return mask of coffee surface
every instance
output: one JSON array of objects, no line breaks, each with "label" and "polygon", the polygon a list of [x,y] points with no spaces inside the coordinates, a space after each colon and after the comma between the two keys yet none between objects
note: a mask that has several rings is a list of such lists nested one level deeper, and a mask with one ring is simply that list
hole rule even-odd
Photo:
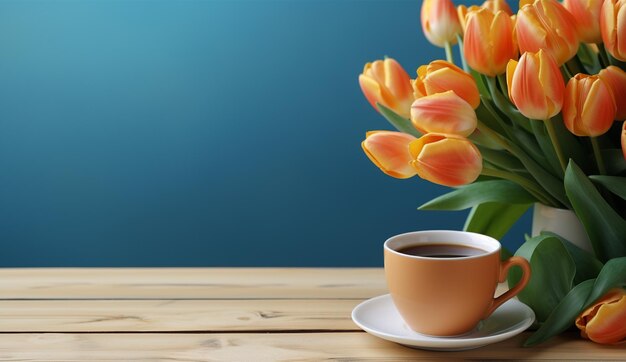
[{"label": "coffee surface", "polygon": [[423,244],[405,247],[397,250],[400,253],[415,256],[419,256],[435,258],[456,258],[480,255],[487,253],[484,250],[472,247],[462,245],[440,243],[436,244]]}]

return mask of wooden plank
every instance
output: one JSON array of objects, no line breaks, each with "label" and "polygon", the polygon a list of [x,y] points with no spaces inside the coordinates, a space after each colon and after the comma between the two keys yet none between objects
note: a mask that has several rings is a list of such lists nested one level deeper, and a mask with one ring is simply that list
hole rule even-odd
[{"label": "wooden plank", "polygon": [[20,269],[0,269],[0,299],[103,299],[137,299],[142,298],[165,299],[216,299],[239,298],[255,299],[262,298],[305,298],[326,299],[349,298],[368,298],[387,293],[382,268],[168,268],[28,268]]},{"label": "wooden plank", "polygon": [[532,348],[522,348],[521,344],[528,335],[524,334],[500,343],[477,349],[457,352],[435,352],[412,349],[379,339],[364,333],[325,333],[229,334],[4,334],[0,336],[0,361],[108,361],[113,360],[136,361],[157,360],[180,361],[287,361],[356,360],[385,361],[406,360],[526,360],[530,359],[555,361],[598,360],[608,361],[623,360],[626,356],[623,346],[603,346],[571,336],[558,338],[548,343]]},{"label": "wooden plank", "polygon": [[223,331],[356,331],[360,330],[351,320],[351,311],[361,300],[342,300],[102,300],[0,301],[0,332],[126,332]]}]

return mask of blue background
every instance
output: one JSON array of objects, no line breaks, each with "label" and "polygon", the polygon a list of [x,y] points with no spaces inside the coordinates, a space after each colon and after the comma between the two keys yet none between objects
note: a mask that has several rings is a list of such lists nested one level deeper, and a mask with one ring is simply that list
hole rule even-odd
[{"label": "blue background", "polygon": [[[390,127],[365,101],[356,81],[364,63],[388,55],[402,63],[412,76],[419,65],[445,54],[425,41],[419,23],[420,1],[333,1],[39,1],[3,1],[0,7],[0,266],[382,266],[382,242],[393,234],[422,229],[461,229],[466,212],[419,212],[415,207],[447,190],[419,179],[398,180],[385,176],[364,156],[359,145],[366,131]],[[529,224],[527,216],[507,243],[518,245]]]}]

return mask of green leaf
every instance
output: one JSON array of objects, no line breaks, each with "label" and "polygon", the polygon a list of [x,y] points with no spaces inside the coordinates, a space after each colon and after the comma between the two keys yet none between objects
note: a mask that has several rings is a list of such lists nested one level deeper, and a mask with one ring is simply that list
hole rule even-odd
[{"label": "green leaf", "polygon": [[571,290],[569,292],[554,309],[550,315],[538,330],[525,341],[524,347],[532,346],[543,342],[556,335],[561,333],[570,327],[574,322],[577,316],[583,311],[586,306],[585,302],[593,287],[595,279],[589,279],[579,284]]},{"label": "green leaf", "polygon": [[490,180],[488,181],[475,182],[466,186],[462,186],[451,192],[440,196],[420,206],[419,210],[461,210],[469,208],[479,204],[490,202],[499,202],[513,204],[531,204],[537,200],[523,188],[517,184],[507,180]]},{"label": "green leaf", "polygon": [[547,132],[544,121],[532,120],[531,122],[531,126],[536,139],[539,146],[545,156],[553,171],[552,173],[560,177],[563,177],[564,173],[557,155],[549,135]]},{"label": "green leaf", "polygon": [[616,195],[625,200],[626,200],[626,177],[612,176],[593,175],[588,177],[595,182],[603,186]]},{"label": "green leaf", "polygon": [[380,112],[389,122],[392,125],[399,131],[405,133],[410,134],[416,137],[421,137],[421,133],[415,129],[410,120],[403,117],[397,114],[392,110],[379,103],[376,103],[378,108]]},{"label": "green leaf", "polygon": [[479,149],[482,155],[483,159],[487,161],[501,169],[518,173],[519,172],[526,172],[526,169],[520,161],[516,158],[506,151],[500,150],[494,150],[489,148],[478,146]]},{"label": "green leaf", "polygon": [[587,74],[597,74],[601,70],[601,66],[597,55],[591,51],[588,44],[581,43],[578,50],[577,55],[585,67]]},{"label": "green leaf", "polygon": [[603,198],[599,192],[590,180],[574,162],[570,160],[565,175],[565,189],[574,211],[583,225],[589,237],[595,253],[598,258],[603,261],[616,257],[626,256],[626,221],[618,214],[612,208]]},{"label": "green leaf", "polygon": [[[474,206],[471,210],[466,220],[464,227],[464,231],[474,232],[490,236],[498,240],[502,238],[522,215],[525,213],[531,204],[522,204],[518,205],[505,203],[495,203],[491,202]],[[509,251],[503,248],[501,256],[510,255]]]},{"label": "green leaf", "polygon": [[618,286],[622,286],[626,285],[626,257],[622,257],[609,260],[601,270],[594,284],[593,289],[586,301],[587,306],[590,305],[603,295],[610,289]]},{"label": "green leaf", "polygon": [[[540,323],[545,321],[553,310],[572,288],[576,267],[572,258],[558,238],[547,235],[539,235],[524,243],[514,255],[523,257],[530,262],[532,272],[530,280],[524,289],[518,294],[518,298],[533,309]],[[509,274],[509,287],[517,284],[521,278],[521,270],[513,269]]]},{"label": "green leaf", "polygon": [[525,342],[524,346],[531,346],[543,342],[556,335],[564,331],[573,324],[577,316],[590,306],[598,299],[608,292],[612,288],[626,285],[626,257],[612,259],[607,262],[596,279],[589,279],[579,284],[569,292],[552,312],[543,325]]},{"label": "green leaf", "polygon": [[562,242],[564,247],[565,247],[572,258],[576,266],[576,273],[574,277],[574,284],[578,284],[585,280],[597,277],[604,265],[590,253],[582,249],[560,236],[551,232],[544,231],[540,234],[556,237]]}]

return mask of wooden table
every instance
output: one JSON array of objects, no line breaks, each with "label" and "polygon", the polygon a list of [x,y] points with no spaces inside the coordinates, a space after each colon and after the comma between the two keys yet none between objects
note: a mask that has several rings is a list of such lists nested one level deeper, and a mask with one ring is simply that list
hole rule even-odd
[{"label": "wooden table", "polygon": [[474,350],[461,352],[432,352],[412,349],[379,339],[363,332],[351,321],[350,315],[352,308],[365,299],[387,293],[382,269],[233,269],[223,268],[185,269],[0,269],[0,361],[20,361],[43,360],[66,361],[120,360],[129,361],[303,361],[336,360],[342,361],[491,359],[590,360],[626,360],[626,346],[606,347],[582,340],[574,333],[559,337],[548,343],[532,349],[519,347],[528,333],[500,343]]}]

